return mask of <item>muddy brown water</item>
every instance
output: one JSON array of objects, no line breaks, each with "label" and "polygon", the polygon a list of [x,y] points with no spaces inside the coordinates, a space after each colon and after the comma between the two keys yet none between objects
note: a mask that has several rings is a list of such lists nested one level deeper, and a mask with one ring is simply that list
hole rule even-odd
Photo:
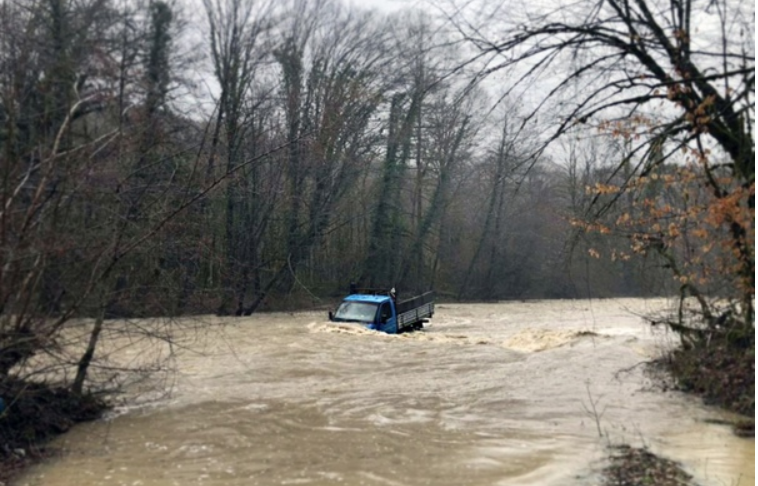
[{"label": "muddy brown water", "polygon": [[[135,386],[122,405],[105,419],[78,426],[55,442],[61,455],[29,470],[15,485],[87,486],[240,485],[595,485],[610,443],[642,445],[681,463],[703,485],[754,485],[755,439],[737,438],[727,426],[712,422],[730,418],[686,395],[656,389],[639,365],[675,342],[675,335],[648,326],[639,315],[658,311],[667,304],[661,300],[618,299],[585,301],[544,301],[490,304],[439,304],[433,320],[422,332],[391,336],[326,322],[323,313],[268,314],[242,318],[196,320],[205,330],[175,348],[175,372],[165,381],[153,380],[147,402]],[[121,359],[135,360],[148,354],[136,344],[121,350]]]}]

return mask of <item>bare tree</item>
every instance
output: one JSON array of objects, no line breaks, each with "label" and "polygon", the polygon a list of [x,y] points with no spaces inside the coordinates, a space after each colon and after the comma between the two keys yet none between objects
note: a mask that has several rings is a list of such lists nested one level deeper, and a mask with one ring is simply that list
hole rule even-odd
[{"label": "bare tree", "polygon": [[[245,157],[255,153],[255,149],[244,145],[255,141],[257,136],[254,132],[255,118],[260,116],[262,99],[256,91],[265,89],[261,83],[257,83],[255,77],[268,54],[265,36],[273,21],[270,5],[247,0],[212,1],[204,0],[209,29],[211,54],[216,80],[220,90],[214,130],[211,141],[206,175],[209,179],[214,173],[214,165],[217,158],[226,158],[225,171],[229,172],[243,164]],[[241,314],[245,291],[249,284],[252,263],[256,258],[258,241],[249,237],[263,232],[268,218],[261,219],[264,228],[244,227],[243,221],[251,222],[250,212],[265,211],[265,207],[258,199],[255,192],[242,192],[246,180],[256,179],[257,167],[248,167],[249,174],[231,179],[226,186],[225,223],[225,267],[221,302],[217,312],[227,313],[227,308],[233,296],[237,297],[236,313]]]},{"label": "bare tree", "polygon": [[387,62],[387,50],[383,47],[384,36],[367,14],[358,15],[329,2],[299,2],[288,23],[284,23],[282,39],[273,53],[280,70],[285,138],[288,150],[284,173],[287,179],[287,204],[284,214],[286,242],[272,277],[245,312],[253,312],[274,287],[281,294],[288,294],[297,280],[297,271],[338,219],[336,211],[373,146],[372,118],[381,103],[384,92],[382,69]]},{"label": "bare tree", "polygon": [[[549,141],[583,126],[627,138],[630,142],[629,156],[610,175],[614,178],[628,167],[625,189],[682,151],[692,163],[702,164],[703,181],[718,206],[738,198],[742,212],[754,212],[754,65],[753,43],[754,17],[751,3],[718,1],[707,3],[673,0],[613,0],[582,2],[547,12],[529,11],[512,23],[505,19],[498,26],[497,39],[459,9],[449,17],[464,38],[480,52],[472,63],[483,62],[482,78],[495,71],[512,71],[510,91],[531,83],[545,90],[536,96],[540,108],[552,103],[555,123]],[[742,303],[742,325],[752,329],[754,284],[753,229],[732,212],[724,217],[724,237],[739,261],[733,272],[742,281],[734,296]],[[600,215],[619,198],[596,198],[596,212]],[[539,76],[550,72],[550,78]]]},{"label": "bare tree", "polygon": [[[508,181],[519,177],[519,168],[524,165],[527,159],[521,152],[518,142],[519,131],[517,123],[507,117],[502,121],[502,133],[496,150],[491,156],[494,168],[491,175],[491,190],[488,200],[482,231],[458,292],[458,299],[466,296],[473,271],[487,245],[490,249],[490,254],[486,265],[488,269],[485,288],[494,289],[494,283],[492,277],[494,269],[498,267],[499,254],[504,246],[501,241],[505,214],[504,212],[509,189]],[[509,188],[513,191],[513,185]]]}]

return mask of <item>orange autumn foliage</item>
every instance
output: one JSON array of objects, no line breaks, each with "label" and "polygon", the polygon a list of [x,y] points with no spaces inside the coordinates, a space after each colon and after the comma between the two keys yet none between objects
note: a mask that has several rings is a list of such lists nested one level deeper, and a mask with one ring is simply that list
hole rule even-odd
[{"label": "orange autumn foliage", "polygon": [[[611,259],[628,259],[631,254],[644,255],[654,252],[665,255],[676,281],[683,285],[697,286],[706,293],[715,293],[739,299],[754,295],[754,282],[755,212],[749,201],[754,198],[755,183],[746,187],[723,175],[716,179],[695,163],[685,166],[661,165],[651,168],[646,175],[633,178],[625,185],[597,184],[588,188],[588,192],[599,197],[622,194],[628,197],[626,206],[616,205],[619,211],[594,222],[571,223],[585,231],[621,237],[628,241],[628,251],[614,250]],[[718,190],[714,190],[714,183],[718,184]]]}]

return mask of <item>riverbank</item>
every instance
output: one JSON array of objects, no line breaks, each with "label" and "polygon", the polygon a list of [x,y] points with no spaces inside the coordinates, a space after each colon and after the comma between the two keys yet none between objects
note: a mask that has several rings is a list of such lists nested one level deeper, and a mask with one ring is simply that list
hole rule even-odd
[{"label": "riverbank", "polygon": [[10,379],[0,382],[0,397],[4,397],[4,408],[0,413],[0,485],[6,484],[32,464],[49,456],[45,445],[50,439],[66,432],[75,424],[96,419],[108,408],[107,402],[91,395],[76,395],[65,389]]},{"label": "riverbank", "polygon": [[686,349],[681,348],[673,351],[663,364],[674,380],[674,384],[679,390],[699,396],[707,403],[743,415],[747,418],[755,417],[755,348],[754,337],[749,343],[733,344],[726,336],[712,339],[703,345]]},{"label": "riverbank", "polygon": [[[741,415],[745,418],[729,424],[736,435],[743,437],[754,437],[755,425],[754,346],[735,345],[725,338],[713,339],[704,346],[676,349],[662,359],[649,363],[649,371],[659,379],[664,390],[671,388],[698,396],[706,403]],[[609,464],[602,472],[603,486],[694,486],[692,478],[678,463],[656,455],[646,449],[623,446],[610,447]]]},{"label": "riverbank", "polygon": [[623,445],[611,447],[609,460],[610,464],[602,471],[603,486],[695,486],[690,475],[684,471],[678,463],[658,456],[645,449]]}]

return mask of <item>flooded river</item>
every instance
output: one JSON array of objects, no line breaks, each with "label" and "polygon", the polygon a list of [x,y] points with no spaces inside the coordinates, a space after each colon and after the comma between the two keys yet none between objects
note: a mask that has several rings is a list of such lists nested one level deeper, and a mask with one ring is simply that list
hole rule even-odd
[{"label": "flooded river", "polygon": [[[541,301],[492,304],[438,304],[433,321],[421,332],[392,336],[326,322],[323,313],[270,314],[224,320],[209,318],[209,330],[196,336],[191,349],[176,348],[175,373],[163,384],[169,395],[138,406],[132,397],[105,420],[79,425],[55,443],[63,452],[57,457],[28,471],[15,485],[73,486],[244,485],[577,485],[596,484],[609,444],[645,445],[655,452],[681,462],[701,485],[755,485],[755,440],[734,437],[728,426],[712,423],[725,417],[688,396],[656,389],[638,364],[655,356],[676,338],[662,329],[650,328],[638,315],[659,309],[663,301],[617,299],[585,301]],[[122,353],[135,358],[143,352],[133,346]]]}]

